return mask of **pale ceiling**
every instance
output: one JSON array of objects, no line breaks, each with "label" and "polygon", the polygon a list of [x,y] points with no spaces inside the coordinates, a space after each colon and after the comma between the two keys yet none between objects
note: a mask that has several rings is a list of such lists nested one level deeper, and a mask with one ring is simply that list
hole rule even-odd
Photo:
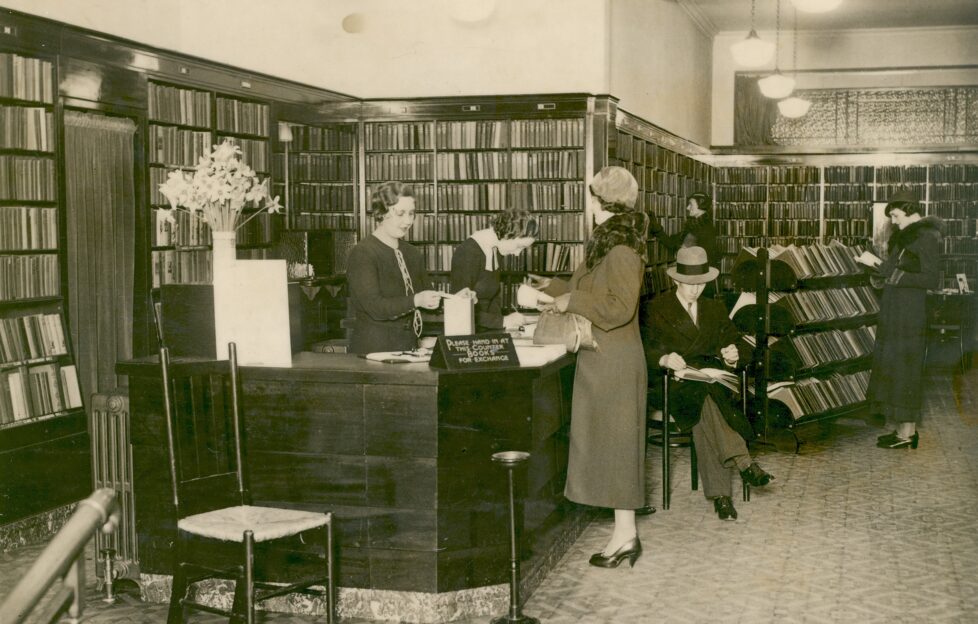
[{"label": "pale ceiling", "polygon": [[[978,25],[978,0],[843,0],[842,6],[825,14],[798,13],[798,30],[838,30]],[[699,14],[715,32],[748,30],[750,22],[750,0],[676,0],[692,11]],[[758,30],[775,30],[776,0],[756,0]],[[788,0],[782,0],[782,28],[790,28],[795,6]]]}]

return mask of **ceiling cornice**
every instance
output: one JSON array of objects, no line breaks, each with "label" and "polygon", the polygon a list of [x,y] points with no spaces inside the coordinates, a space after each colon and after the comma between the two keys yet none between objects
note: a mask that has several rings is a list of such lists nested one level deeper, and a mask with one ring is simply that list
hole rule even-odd
[{"label": "ceiling cornice", "polygon": [[[901,34],[924,34],[929,33],[946,34],[954,32],[971,33],[978,33],[978,26],[972,25],[957,25],[953,26],[896,27],[892,28],[862,28],[823,30],[809,29],[798,29],[798,33],[807,37],[829,37],[845,35],[888,34],[896,35]],[[732,31],[718,31],[714,34],[719,38],[735,37],[743,37],[746,30]],[[762,35],[774,35],[774,30],[757,28],[758,33]],[[782,29],[782,33],[786,34],[788,32]]]},{"label": "ceiling cornice", "polygon": [[685,11],[703,34],[712,39],[718,32],[716,25],[712,21],[702,10],[695,0],[676,0],[677,4]]}]

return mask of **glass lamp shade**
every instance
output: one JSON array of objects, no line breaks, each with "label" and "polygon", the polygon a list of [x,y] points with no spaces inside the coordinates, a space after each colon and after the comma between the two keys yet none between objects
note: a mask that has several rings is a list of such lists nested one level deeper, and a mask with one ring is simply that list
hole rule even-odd
[{"label": "glass lamp shade", "polygon": [[792,2],[799,11],[811,13],[822,13],[830,11],[836,8],[841,4],[842,0],[792,0]]},{"label": "glass lamp shade", "polygon": [[760,67],[768,63],[773,57],[775,53],[775,46],[773,43],[761,40],[756,31],[752,29],[746,38],[731,45],[731,52],[734,59],[737,64],[744,67],[753,68]]},{"label": "glass lamp shade", "polygon": [[807,114],[812,105],[811,101],[798,97],[789,97],[778,102],[778,107],[781,115],[787,118],[799,118]]},{"label": "glass lamp shade", "polygon": [[774,99],[780,99],[788,97],[794,91],[795,82],[794,78],[785,76],[779,72],[777,72],[757,81],[763,96]]},{"label": "glass lamp shade", "polygon": [[290,124],[282,123],[280,122],[278,125],[278,135],[279,141],[284,143],[288,143],[293,141],[293,136]]}]

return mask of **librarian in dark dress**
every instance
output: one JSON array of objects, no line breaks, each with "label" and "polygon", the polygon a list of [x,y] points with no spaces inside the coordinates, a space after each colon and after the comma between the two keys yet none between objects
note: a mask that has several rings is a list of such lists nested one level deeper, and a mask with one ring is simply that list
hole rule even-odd
[{"label": "librarian in dark dress", "polygon": [[453,251],[450,280],[452,293],[467,288],[474,292],[477,298],[475,310],[477,331],[494,331],[518,327],[523,324],[523,316],[517,311],[503,317],[502,310],[503,293],[500,275],[500,256],[517,256],[534,243],[538,234],[538,223],[528,211],[511,209],[499,213],[493,220],[492,227],[476,231]]},{"label": "librarian in dark dress", "polygon": [[720,261],[720,256],[716,242],[717,235],[712,213],[712,201],[710,196],[704,193],[694,193],[689,196],[686,207],[687,217],[684,222],[682,230],[678,234],[671,236],[666,235],[660,224],[653,222],[651,235],[660,239],[670,250],[674,252],[683,247],[690,247],[695,246],[703,248],[707,254],[710,266],[717,267]]},{"label": "librarian in dark dress", "polygon": [[887,259],[878,267],[879,275],[884,281],[868,397],[894,431],[879,438],[877,445],[883,448],[917,448],[919,436],[916,427],[921,421],[922,379],[924,362],[927,290],[939,288],[941,239],[944,228],[943,220],[932,216],[922,217],[922,207],[911,192],[900,190],[890,199],[885,210],[896,229],[889,238]]},{"label": "librarian in dark dress", "polygon": [[635,522],[635,510],[645,505],[645,431],[647,374],[638,321],[638,303],[643,281],[647,216],[633,210],[639,187],[627,169],[607,166],[597,173],[589,189],[600,206],[593,212],[596,225],[585,249],[585,262],[575,270],[569,282],[556,279],[533,280],[556,300],[551,305],[559,311],[576,313],[590,320],[597,349],[579,351],[573,390],[569,459],[565,496],[573,502],[615,509],[615,529],[604,550],[591,556],[590,565],[614,568],[627,559],[632,565],[642,552]]},{"label": "librarian in dark dress", "polygon": [[[709,266],[705,250],[699,247],[683,247],[677,254],[677,264],[666,271],[676,285],[676,291],[664,293],[652,299],[643,312],[642,330],[648,367],[652,372],[652,388],[661,388],[663,368],[679,371],[688,367],[730,369],[749,359],[751,355],[747,347],[737,347],[739,334],[730,319],[722,302],[701,296],[707,284],[716,278],[719,270]],[[736,394],[719,383],[677,380],[671,384],[670,412],[680,430],[691,430],[699,459],[698,467],[706,498],[713,501],[714,509],[721,520],[733,520],[738,517],[732,501],[731,470],[736,468],[745,482],[755,486],[765,486],[773,478],[752,461],[745,441],[753,438],[752,428],[738,407]],[[668,422],[668,415],[663,415],[663,423]]]},{"label": "librarian in dark dress", "polygon": [[441,301],[440,293],[430,289],[430,282],[421,252],[403,240],[415,220],[415,201],[410,187],[398,182],[388,182],[381,185],[373,192],[371,200],[371,214],[378,224],[372,235],[366,237],[351,250],[348,260],[347,276],[354,317],[354,326],[350,347],[351,352],[361,354],[381,351],[410,350],[416,348],[421,331],[420,308],[436,309]]}]

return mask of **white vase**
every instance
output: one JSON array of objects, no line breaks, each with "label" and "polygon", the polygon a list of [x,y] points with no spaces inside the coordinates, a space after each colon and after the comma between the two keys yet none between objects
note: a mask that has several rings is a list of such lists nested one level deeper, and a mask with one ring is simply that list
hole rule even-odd
[{"label": "white vase", "polygon": [[223,275],[227,274],[236,261],[236,233],[233,231],[214,231],[212,234],[212,268],[215,282]]}]

